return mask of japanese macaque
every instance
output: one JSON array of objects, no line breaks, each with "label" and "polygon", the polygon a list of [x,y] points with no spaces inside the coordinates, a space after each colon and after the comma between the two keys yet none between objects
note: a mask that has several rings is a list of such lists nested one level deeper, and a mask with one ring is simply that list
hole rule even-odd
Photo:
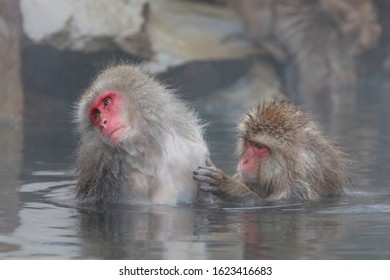
[{"label": "japanese macaque", "polygon": [[[245,0],[239,1],[227,0],[231,4],[243,23],[246,34],[254,43],[267,51],[283,68],[283,75],[285,86],[302,103],[320,113],[326,114],[334,103],[339,102],[339,90],[349,87],[353,88],[356,83],[356,67],[357,58],[364,52],[376,46],[380,38],[381,30],[372,0],[291,0]],[[321,100],[321,105],[316,107],[318,100]]]},{"label": "japanese macaque", "polygon": [[171,91],[146,74],[139,68],[127,65],[120,65],[103,71],[81,97],[77,107],[76,120],[81,139],[78,155],[76,198],[83,204],[100,204],[117,203],[140,204],[173,204],[193,201],[196,197],[198,189],[197,182],[192,180],[192,172],[198,165],[204,165],[209,152],[202,134],[202,127],[195,113]]},{"label": "japanese macaque", "polygon": [[203,166],[194,171],[193,179],[201,183],[200,188],[204,191],[213,193],[224,201],[251,204],[260,202],[297,199],[302,200],[316,200],[321,198],[343,196],[350,183],[347,174],[347,170],[350,160],[347,154],[325,137],[309,114],[288,101],[270,102],[259,106],[254,110],[248,113],[239,126],[239,132],[237,148],[237,153],[239,157],[238,172],[234,178],[228,176],[221,170],[213,166]]}]

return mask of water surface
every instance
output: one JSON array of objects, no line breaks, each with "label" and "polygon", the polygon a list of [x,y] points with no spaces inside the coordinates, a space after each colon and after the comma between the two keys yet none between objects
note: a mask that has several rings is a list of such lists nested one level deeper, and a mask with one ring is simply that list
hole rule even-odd
[{"label": "water surface", "polygon": [[[52,115],[44,120],[31,117],[22,128],[1,126],[2,154],[0,192],[0,259],[7,259],[390,259],[390,144],[389,108],[390,100],[388,89],[383,85],[366,85],[357,90],[353,104],[341,105],[342,110],[331,112],[323,122],[324,129],[352,154],[355,163],[352,169],[353,196],[338,200],[245,208],[225,204],[206,207],[199,205],[157,206],[124,206],[107,209],[80,209],[72,205],[73,175],[74,170],[73,159],[76,143],[70,118]],[[214,163],[231,174],[235,171],[236,160],[233,155],[235,127],[242,108],[235,103],[219,104],[211,96],[196,100],[195,107],[201,111],[201,117],[209,122],[206,135]]]}]

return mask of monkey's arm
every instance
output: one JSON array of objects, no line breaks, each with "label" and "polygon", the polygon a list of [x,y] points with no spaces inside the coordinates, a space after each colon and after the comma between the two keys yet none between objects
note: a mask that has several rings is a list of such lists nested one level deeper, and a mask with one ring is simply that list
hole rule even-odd
[{"label": "monkey's arm", "polygon": [[249,205],[254,204],[258,202],[265,202],[256,193],[252,191],[244,184],[238,181],[227,175],[221,170],[213,166],[207,166],[205,167],[198,167],[198,169],[193,172],[193,179],[199,182],[200,184],[199,188],[203,191],[212,193],[213,194],[225,201],[228,202],[240,203]]}]

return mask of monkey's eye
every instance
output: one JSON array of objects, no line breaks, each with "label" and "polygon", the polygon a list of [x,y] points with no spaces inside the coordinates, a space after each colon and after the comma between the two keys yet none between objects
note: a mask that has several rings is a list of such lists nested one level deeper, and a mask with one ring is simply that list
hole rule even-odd
[{"label": "monkey's eye", "polygon": [[248,144],[253,147],[257,149],[261,149],[265,147],[266,146],[262,144],[257,142],[252,141],[248,141]]},{"label": "monkey's eye", "polygon": [[104,99],[103,102],[105,106],[106,106],[112,102],[111,98],[108,97]]},{"label": "monkey's eye", "polygon": [[101,113],[97,110],[96,109],[93,113],[93,115],[94,119],[95,119],[99,118],[100,114]]},{"label": "monkey's eye", "polygon": [[260,143],[253,143],[253,146],[258,149],[260,149],[264,148],[264,145]]}]

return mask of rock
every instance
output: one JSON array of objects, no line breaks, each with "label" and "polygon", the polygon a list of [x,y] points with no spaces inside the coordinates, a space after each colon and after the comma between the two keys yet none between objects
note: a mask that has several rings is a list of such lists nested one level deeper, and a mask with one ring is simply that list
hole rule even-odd
[{"label": "rock", "polygon": [[[50,0],[21,0],[21,8],[23,16],[23,26],[25,34],[33,43],[37,44],[48,45],[60,50],[68,50],[88,52],[92,52],[118,45],[126,49],[131,52],[137,52],[144,56],[144,51],[139,51],[140,47],[130,46],[126,42],[131,41],[143,32],[142,27],[145,22],[145,18],[142,12],[147,2],[146,0],[119,1],[89,0],[80,1],[76,0],[48,1]],[[149,48],[148,44],[142,47]],[[140,44],[137,41],[135,45]]]},{"label": "rock", "polygon": [[148,30],[152,43],[155,54],[150,63],[152,71],[159,72],[168,66],[184,64],[189,61],[200,60],[220,60],[245,57],[252,54],[259,53],[242,35],[241,24],[233,12],[227,7],[220,5],[214,5],[193,1],[167,0],[161,0],[159,1],[151,1],[150,14],[150,21],[148,26]]},{"label": "rock", "polygon": [[0,77],[1,93],[2,99],[0,103],[0,122],[17,122],[21,121],[22,117],[23,102],[21,81],[20,72],[20,47],[21,25],[21,17],[20,15],[18,1],[8,0],[0,0]]},{"label": "rock", "polygon": [[68,50],[86,52],[95,52],[112,48],[117,48],[133,56],[137,56],[148,59],[151,71],[161,71],[170,66],[179,65],[189,61],[198,60],[222,59],[242,57],[257,52],[244,38],[238,38],[241,26],[233,13],[227,7],[220,5],[179,0],[167,0],[151,1],[143,0],[123,1],[86,0],[82,1],[72,0],[60,0],[56,1],[42,0],[21,0],[21,8],[23,16],[23,26],[26,37],[34,44],[47,45],[59,50]]},{"label": "rock", "polygon": [[1,190],[0,203],[2,209],[7,209],[5,212],[1,211],[0,227],[3,234],[11,233],[19,224],[18,212],[20,203],[19,199],[19,195],[15,190],[16,186],[20,184],[19,176],[20,176],[22,164],[23,138],[23,126],[22,119],[23,99],[20,72],[20,53],[21,17],[19,10],[19,2],[12,0],[0,0],[0,76],[1,94],[0,111],[0,153],[1,157],[0,168],[0,176],[1,180],[0,185]]}]

